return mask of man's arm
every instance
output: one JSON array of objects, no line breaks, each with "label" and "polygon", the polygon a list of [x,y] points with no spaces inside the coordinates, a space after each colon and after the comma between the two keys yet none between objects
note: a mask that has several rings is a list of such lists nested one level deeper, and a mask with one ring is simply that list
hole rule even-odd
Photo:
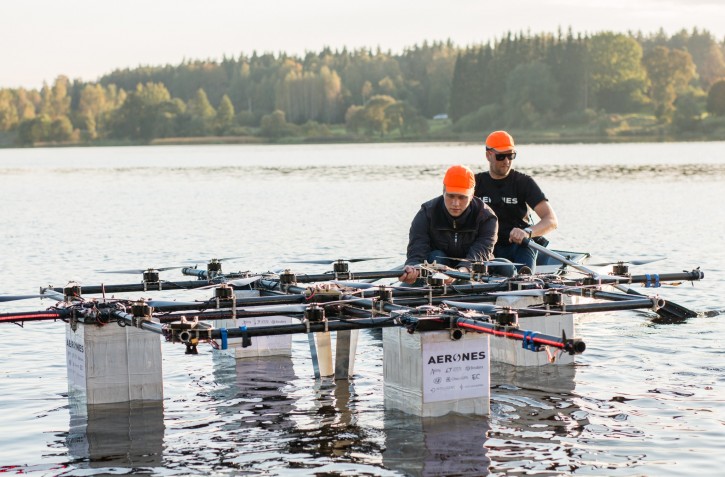
[{"label": "man's arm", "polygon": [[493,259],[493,249],[497,238],[498,230],[498,219],[494,212],[484,211],[485,217],[478,225],[478,234],[476,239],[469,249],[466,257],[468,261],[459,262],[459,268],[466,268],[470,271],[471,265],[470,261],[485,261]]},{"label": "man's arm", "polygon": [[553,209],[547,200],[543,200],[534,207],[534,211],[540,219],[539,222],[531,226],[532,233],[532,237],[543,236],[555,230],[558,226],[558,219]]},{"label": "man's arm", "polygon": [[534,207],[534,211],[540,219],[537,223],[529,227],[531,231],[531,236],[525,231],[523,229],[517,228],[512,229],[509,238],[510,242],[520,244],[524,239],[546,235],[558,227],[558,219],[553,209],[547,200],[542,200]]},{"label": "man's arm", "polygon": [[430,238],[428,228],[428,219],[424,209],[422,207],[412,221],[409,233],[409,241],[407,249],[407,257],[403,273],[399,278],[400,281],[411,284],[417,279],[419,274],[418,270],[411,265],[418,265],[424,262],[427,258],[431,251]]},{"label": "man's arm", "polygon": [[426,260],[431,251],[431,247],[429,231],[429,223],[425,210],[421,208],[412,221],[409,233],[409,241],[407,249],[407,254],[406,265],[417,265]]}]

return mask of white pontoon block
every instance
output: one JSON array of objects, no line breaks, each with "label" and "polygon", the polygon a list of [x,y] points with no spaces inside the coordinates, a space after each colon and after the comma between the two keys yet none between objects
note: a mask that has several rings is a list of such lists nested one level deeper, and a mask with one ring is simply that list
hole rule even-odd
[{"label": "white pontoon block", "polygon": [[[574,363],[574,356],[567,353],[560,353],[558,349],[550,349],[551,355],[557,358],[551,363],[549,355],[545,350],[536,352],[523,348],[521,341],[493,336],[491,344],[491,357],[494,362],[500,362],[516,366],[538,366],[550,364],[557,365],[569,365]],[[518,317],[520,330],[532,331],[553,336],[562,337],[562,330],[568,338],[574,338],[574,314],[553,314],[548,316]],[[544,302],[541,297],[529,296],[499,296],[496,302],[497,306],[517,308],[523,308],[534,305],[539,305]]]},{"label": "white pontoon block", "polygon": [[[234,338],[226,340],[227,348],[218,350],[220,354],[231,356],[237,359],[270,356],[291,356],[292,335],[279,335],[255,337],[251,339],[251,346],[242,347],[243,338]],[[296,323],[299,321],[289,316],[280,315],[260,317],[217,320],[215,324],[216,328],[237,329],[245,326],[249,328],[261,326],[276,326]],[[236,290],[234,295],[238,298],[260,297],[259,290]]]},{"label": "white pontoon block", "polygon": [[[218,350],[219,353],[231,356],[238,359],[254,357],[273,356],[291,356],[292,334],[283,335],[261,336],[252,338],[250,346],[242,347],[242,338],[232,338],[227,340],[227,348]],[[279,315],[281,316],[271,316],[222,320],[217,320],[215,326],[220,328],[233,329],[244,327],[250,328],[262,326],[272,326],[287,325],[300,322],[292,317]]]},{"label": "white pontoon block", "polygon": [[354,373],[354,366],[358,340],[359,330],[341,330],[336,332],[336,347],[335,370],[335,380],[349,379]]},{"label": "white pontoon block", "polygon": [[397,409],[407,413],[425,417],[441,416],[453,412],[464,414],[486,415],[490,413],[490,343],[488,334],[465,333],[461,339],[452,341],[450,331],[432,331],[410,334],[402,327],[383,328],[385,405],[387,409]]},{"label": "white pontoon block", "polygon": [[359,330],[342,330],[335,332],[335,359],[333,360],[332,344],[333,340],[330,332],[323,332],[309,333],[308,338],[315,378],[328,377],[334,376],[335,380],[349,379],[354,373],[354,367],[358,338],[359,334]]},{"label": "white pontoon block", "polygon": [[[359,330],[343,330],[335,333],[335,357],[333,361],[333,342],[330,332],[312,333],[308,334],[308,338],[315,376],[317,378],[334,376],[335,380],[348,379],[353,375]],[[219,350],[220,354],[232,356],[238,359],[271,356],[291,356],[292,340],[292,334],[253,337],[250,346],[243,347],[243,338],[226,339],[226,348]],[[275,326],[299,323],[298,319],[283,315],[273,316],[219,320],[216,325],[219,328],[233,329],[245,327],[249,328],[261,326]],[[237,298],[246,298],[260,296],[259,290],[239,290],[234,292]]]},{"label": "white pontoon block", "polygon": [[148,401],[159,401],[163,399],[162,362],[161,353],[161,335],[129,326],[122,327],[114,323],[103,326],[75,324],[75,331],[69,322],[66,326],[66,350],[69,393],[71,397],[89,405],[115,403],[139,400]]}]

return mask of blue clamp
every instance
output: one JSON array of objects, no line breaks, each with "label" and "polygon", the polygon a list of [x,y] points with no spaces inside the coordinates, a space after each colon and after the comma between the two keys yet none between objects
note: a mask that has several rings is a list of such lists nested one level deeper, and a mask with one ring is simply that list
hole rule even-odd
[{"label": "blue clamp", "polygon": [[523,348],[531,351],[535,351],[535,352],[540,350],[540,346],[533,341],[535,337],[538,333],[533,331],[524,331],[522,343]]},{"label": "blue clamp", "polygon": [[658,274],[649,275],[651,274],[645,274],[646,281],[645,283],[645,287],[649,288],[650,287],[659,287],[661,286]]},{"label": "blue clamp", "polygon": [[228,332],[226,328],[220,328],[221,340],[221,349],[225,351],[228,347]]},{"label": "blue clamp", "polygon": [[242,347],[245,348],[251,345],[251,338],[248,334],[247,326],[246,324],[239,327],[239,328],[242,334]]}]

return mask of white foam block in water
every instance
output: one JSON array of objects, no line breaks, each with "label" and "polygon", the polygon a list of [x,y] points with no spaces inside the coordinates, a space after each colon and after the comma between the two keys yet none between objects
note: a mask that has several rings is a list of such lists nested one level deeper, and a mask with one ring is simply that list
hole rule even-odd
[{"label": "white foam block in water", "polygon": [[403,328],[383,328],[385,407],[391,409],[397,409],[412,414],[425,417],[441,416],[452,412],[482,415],[489,415],[490,397],[490,360],[489,335],[466,332],[460,340],[452,340],[449,331],[433,331],[410,334]]},{"label": "white foam block in water", "polygon": [[[292,335],[281,335],[254,337],[251,340],[251,345],[247,347],[242,347],[242,338],[228,338],[227,349],[215,351],[221,354],[228,355],[239,359],[244,358],[268,356],[291,356]],[[234,329],[244,326],[249,328],[263,326],[274,326],[298,323],[297,319],[281,315],[270,316],[221,320],[215,320],[214,327],[219,328]],[[258,290],[236,290],[235,294],[237,299],[261,296]]]},{"label": "white foam block in water", "polygon": [[[549,359],[549,354],[545,351],[536,352],[522,348],[522,341],[493,336],[491,340],[491,356],[493,361],[518,366],[566,365],[574,364],[574,356],[567,353],[561,353],[556,348],[550,351],[556,358],[552,364]],[[574,319],[573,314],[555,314],[548,316],[518,317],[520,330],[533,331],[561,338],[563,330],[568,338],[574,337]],[[541,297],[531,296],[501,296],[497,298],[496,305],[517,308],[523,308],[534,305],[540,305],[543,301]]]},{"label": "white foam block in water", "polygon": [[[227,350],[218,350],[219,353],[229,355],[239,359],[251,357],[272,356],[291,356],[292,336],[290,333],[285,335],[260,336],[251,338],[251,345],[247,347],[242,347],[242,338],[236,338],[228,339]],[[287,325],[295,323],[299,323],[299,320],[291,317],[279,315],[280,316],[271,316],[248,318],[239,318],[235,320],[216,320],[215,327],[222,328],[232,329],[244,326],[250,328],[262,326],[272,326]]]},{"label": "white foam block in water", "polygon": [[77,324],[75,331],[70,324],[66,324],[66,351],[69,394],[73,397],[88,404],[104,404],[140,400],[163,400],[163,391],[161,346],[160,335],[128,326],[122,327],[114,323],[103,326]]}]

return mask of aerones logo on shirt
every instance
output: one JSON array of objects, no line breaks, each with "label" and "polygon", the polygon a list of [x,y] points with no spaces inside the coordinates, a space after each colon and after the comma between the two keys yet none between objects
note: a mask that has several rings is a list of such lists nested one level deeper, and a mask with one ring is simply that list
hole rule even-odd
[{"label": "aerones logo on shirt", "polygon": [[[515,205],[519,203],[516,197],[501,197],[501,201],[502,203]],[[480,197],[484,201],[482,202],[489,204],[493,202],[491,197],[485,196]]]}]

